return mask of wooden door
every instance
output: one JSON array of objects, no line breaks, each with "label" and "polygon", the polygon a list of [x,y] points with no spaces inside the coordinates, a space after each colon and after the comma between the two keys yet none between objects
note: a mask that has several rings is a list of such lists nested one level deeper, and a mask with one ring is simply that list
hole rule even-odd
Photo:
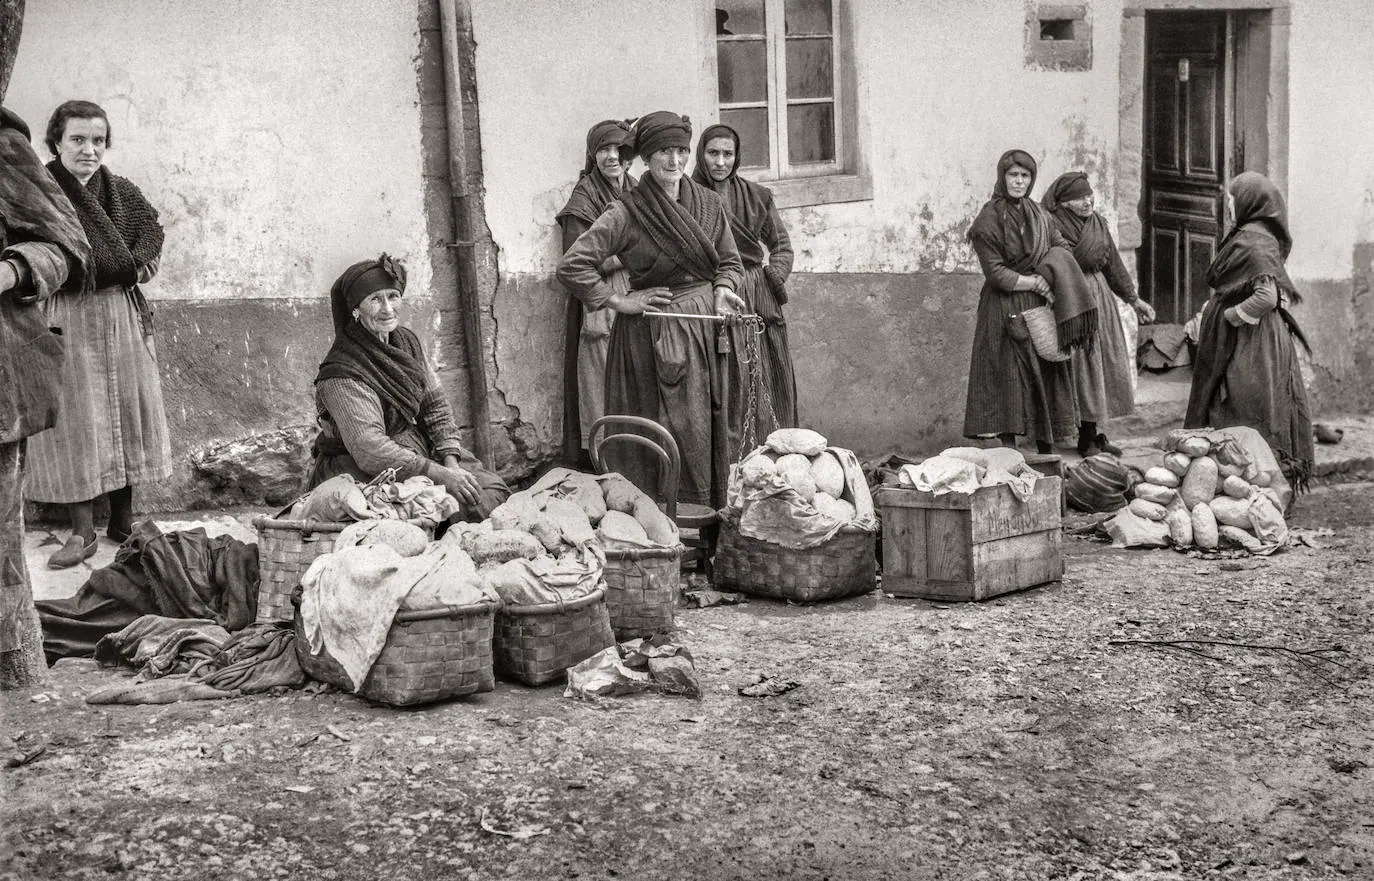
[{"label": "wooden door", "polygon": [[1214,255],[1218,237],[1220,189],[1225,177],[1225,72],[1226,13],[1169,12],[1148,14],[1146,25],[1144,232],[1140,268],[1142,292],[1156,309],[1160,323],[1186,323],[1202,306],[1210,294],[1205,281],[1206,271]]}]

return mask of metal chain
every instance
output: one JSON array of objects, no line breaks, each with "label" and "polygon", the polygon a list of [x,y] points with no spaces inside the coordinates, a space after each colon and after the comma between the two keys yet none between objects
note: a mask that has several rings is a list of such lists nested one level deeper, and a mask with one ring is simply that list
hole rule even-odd
[{"label": "metal chain", "polygon": [[777,427],[776,415],[773,410],[770,392],[763,380],[763,367],[759,339],[766,329],[763,320],[755,315],[746,315],[741,317],[745,330],[743,351],[741,358],[746,374],[747,402],[737,457],[737,461],[741,461],[758,445],[757,426],[762,412],[765,425],[770,433]]}]

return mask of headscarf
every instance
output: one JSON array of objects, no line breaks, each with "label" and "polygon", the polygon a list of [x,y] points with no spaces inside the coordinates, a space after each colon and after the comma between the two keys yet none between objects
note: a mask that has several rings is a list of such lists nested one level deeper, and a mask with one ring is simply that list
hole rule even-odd
[{"label": "headscarf", "polygon": [[1098,212],[1094,211],[1087,217],[1082,217],[1066,206],[1066,202],[1094,194],[1086,173],[1078,170],[1064,173],[1052,183],[1042,198],[1042,205],[1052,216],[1056,226],[1071,246],[1078,264],[1087,272],[1101,271],[1108,264],[1114,244],[1107,223]]},{"label": "headscarf", "polygon": [[1207,284],[1219,294],[1228,295],[1249,287],[1256,279],[1267,276],[1274,278],[1277,285],[1296,304],[1301,298],[1286,270],[1284,263],[1292,248],[1292,239],[1288,230],[1286,205],[1282,195],[1271,181],[1257,172],[1248,171],[1234,177],[1227,187],[1235,202],[1234,226],[1224,239],[1207,273]]},{"label": "headscarf", "polygon": [[655,111],[639,118],[633,125],[633,146],[638,156],[645,161],[656,151],[669,147],[679,147],[690,150],[692,130],[690,119],[684,115],[679,115],[670,111]]},{"label": "headscarf", "polygon": [[71,266],[66,287],[87,290],[95,279],[87,269],[90,259],[90,247],[77,215],[55,180],[43,167],[31,146],[29,129],[20,118],[6,109],[0,108],[0,221],[5,227],[5,236],[11,241],[45,241],[59,246]]},{"label": "headscarf", "polygon": [[164,239],[157,212],[132,182],[111,172],[102,165],[84,185],[56,158],[45,166],[74,207],[91,248],[91,274],[94,288],[118,285],[128,287],[137,284],[139,268],[160,258]]},{"label": "headscarf", "polygon": [[[604,120],[591,128],[587,134],[584,166],[568,201],[555,217],[556,222],[562,223],[565,217],[575,217],[589,224],[594,223],[608,204],[623,195],[636,181],[628,172],[629,161],[634,157],[629,142],[631,135],[630,123],[619,120]],[[617,146],[625,169],[619,182],[612,182],[598,169],[595,154],[605,146]]]},{"label": "headscarf", "polygon": [[[715,192],[724,200],[730,225],[738,247],[744,248],[751,242],[758,251],[759,233],[768,217],[772,195],[766,188],[738,176],[741,147],[740,137],[734,129],[727,125],[715,124],[704,130],[699,138],[691,180]],[[723,137],[732,138],[735,149],[735,160],[728,177],[724,181],[716,182],[710,175],[705,154],[706,146],[710,140]]]},{"label": "headscarf", "polygon": [[336,334],[335,340],[320,367],[315,383],[334,378],[347,378],[362,382],[376,392],[382,404],[387,434],[393,435],[416,420],[426,389],[427,372],[420,340],[409,328],[399,327],[390,333],[388,341],[383,342],[351,316],[353,309],[375,290],[394,288],[403,292],[407,281],[404,267],[385,253],[377,259],[360,261],[347,268],[331,287],[331,308]]},{"label": "headscarf", "polygon": [[[1030,274],[1049,250],[1049,217],[1030,197],[1038,171],[1037,163],[1031,155],[1023,150],[1013,149],[1003,154],[997,163],[997,178],[991,196],[970,227],[969,239],[980,238],[997,243],[1008,261],[1008,267],[1022,274]],[[1009,196],[1005,183],[1005,175],[1015,165],[1030,171],[1031,178],[1026,197],[1017,199]]]}]

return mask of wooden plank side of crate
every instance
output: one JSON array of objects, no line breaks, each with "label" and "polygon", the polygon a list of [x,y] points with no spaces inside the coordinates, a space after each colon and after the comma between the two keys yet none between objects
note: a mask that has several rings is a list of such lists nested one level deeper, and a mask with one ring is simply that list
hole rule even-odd
[{"label": "wooden plank side of crate", "polygon": [[969,538],[969,512],[964,510],[888,507],[884,509],[883,538],[884,567],[883,590],[896,596],[921,597],[928,595],[927,585],[933,582],[955,581],[969,583],[971,592],[972,566],[972,545]]},{"label": "wooden plank side of crate", "polygon": [[1057,478],[1042,478],[1034,482],[1030,497],[1023,502],[1006,486],[987,487],[972,495],[972,541],[976,543],[987,542],[1052,528],[1059,528],[1062,524],[1061,509],[1062,481]]},{"label": "wooden plank side of crate", "polygon": [[1049,582],[1061,580],[1064,572],[1062,552],[1062,530],[1056,527],[1045,531],[1014,536],[974,545],[972,551],[974,579],[973,599],[980,600]]},{"label": "wooden plank side of crate", "polygon": [[946,509],[967,510],[972,507],[973,495],[962,493],[947,493],[939,495],[911,488],[884,486],[877,491],[875,501],[881,507],[890,507],[928,509]]},{"label": "wooden plank side of crate", "polygon": [[926,571],[925,533],[927,510],[920,508],[893,508],[883,510],[883,565],[885,589],[890,578],[919,574],[923,579]]}]

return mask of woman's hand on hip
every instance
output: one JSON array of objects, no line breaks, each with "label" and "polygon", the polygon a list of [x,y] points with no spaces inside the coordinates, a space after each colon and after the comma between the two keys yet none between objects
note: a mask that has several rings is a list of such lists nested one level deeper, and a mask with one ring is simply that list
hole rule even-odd
[{"label": "woman's hand on hip", "polygon": [[717,315],[727,316],[740,314],[746,307],[745,301],[729,288],[724,286],[718,286],[714,288],[715,296],[715,311]]},{"label": "woman's hand on hip", "polygon": [[671,295],[668,288],[662,286],[628,291],[622,294],[613,295],[607,303],[616,313],[633,315],[641,314],[647,310],[657,310],[671,302]]}]

